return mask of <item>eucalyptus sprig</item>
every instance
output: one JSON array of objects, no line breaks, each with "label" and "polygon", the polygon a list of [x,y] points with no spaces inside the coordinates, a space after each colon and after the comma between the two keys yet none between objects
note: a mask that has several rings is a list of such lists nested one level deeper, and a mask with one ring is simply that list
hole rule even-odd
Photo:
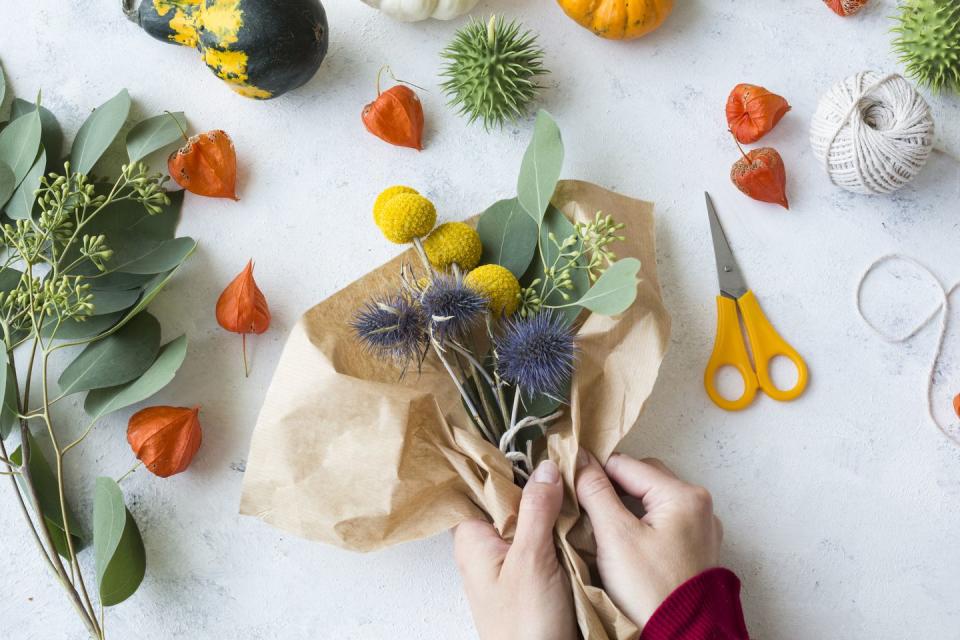
[{"label": "eucalyptus sprig", "polygon": [[[169,382],[185,357],[185,335],[160,347],[160,324],[145,309],[197,246],[193,239],[173,237],[183,196],[165,193],[163,174],[150,172],[142,157],[178,141],[179,132],[165,115],[138,123],[126,136],[128,159],[117,178],[94,177],[94,166],[124,128],[131,102],[125,89],[94,111],[78,132],[68,158],[60,160],[61,134],[54,115],[38,104],[14,99],[11,122],[0,132],[0,206],[9,220],[0,226],[0,474],[7,476],[31,538],[93,639],[104,639],[103,608],[120,603],[137,589],[145,571],[144,545],[137,524],[126,508],[118,482],[109,477],[99,478],[93,491],[92,543],[95,551],[96,591],[89,589],[77,556],[87,544],[87,537],[67,498],[81,488],[71,488],[64,471],[65,456],[81,445],[104,416],[150,397]],[[85,391],[84,409],[89,416],[81,421],[57,407],[62,398]],[[50,357],[64,349],[76,354],[55,380]]]}]

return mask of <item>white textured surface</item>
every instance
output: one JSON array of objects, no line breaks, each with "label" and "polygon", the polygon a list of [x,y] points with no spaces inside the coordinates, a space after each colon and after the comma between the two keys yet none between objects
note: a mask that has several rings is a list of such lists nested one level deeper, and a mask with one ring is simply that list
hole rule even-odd
[{"label": "white textured surface", "polygon": [[[568,148],[565,173],[657,202],[660,272],[674,327],[671,350],[642,423],[623,448],[635,454],[663,457],[680,473],[711,488],[728,533],[724,560],[744,578],[744,604],[754,637],[761,639],[960,638],[960,454],[925,421],[921,380],[934,336],[929,329],[906,347],[884,345],[858,322],[852,300],[856,277],[875,255],[898,249],[926,260],[947,281],[960,279],[958,207],[960,165],[938,153],[914,184],[888,198],[856,196],[832,187],[810,153],[806,130],[818,98],[834,81],[863,68],[899,69],[888,48],[892,2],[875,1],[861,15],[843,20],[815,0],[682,0],[662,30],[636,43],[605,42],[574,26],[550,0],[484,0],[475,12],[504,11],[540,31],[552,74],[542,102],[560,121]],[[205,70],[192,51],[154,42],[122,18],[117,1],[0,0],[0,56],[15,94],[30,98],[39,90],[72,135],[89,109],[128,86],[140,115],[183,108],[194,130],[222,127],[234,137],[240,159],[240,203],[187,197],[182,230],[201,239],[201,252],[154,306],[170,336],[187,330],[192,346],[182,373],[156,402],[203,405],[204,444],[189,472],[165,481],[139,471],[123,485],[146,537],[149,574],[136,596],[107,613],[111,638],[464,639],[475,637],[445,536],[364,557],[301,541],[236,513],[243,465],[256,414],[286,333],[301,311],[393,254],[368,220],[374,194],[389,184],[408,183],[426,191],[446,218],[462,218],[511,193],[531,121],[488,135],[446,111],[437,83],[438,55],[456,24],[393,24],[356,0],[325,0],[333,36],[328,60],[309,86],[278,100],[259,104],[236,97]],[[743,269],[773,322],[808,359],[813,383],[800,402],[784,405],[762,398],[746,413],[728,415],[709,403],[701,387],[701,373],[713,340],[715,277],[702,193],[712,191]],[[29,544],[5,481],[0,492],[0,637],[35,640],[83,638],[82,627]],[[789,212],[745,199],[726,176],[738,153],[725,129],[723,107],[728,91],[739,81],[761,84],[788,97],[794,109],[763,142],[781,150],[788,168]],[[358,118],[382,63],[431,91],[422,95],[427,115],[426,150],[421,154],[389,147],[364,132]],[[216,295],[251,255],[275,316],[271,333],[252,339],[253,374],[243,379],[238,338],[217,328],[212,314]],[[105,422],[69,465],[77,512],[89,510],[92,479],[98,472],[118,476],[131,465],[123,412]],[[867,289],[868,307],[892,324],[927,310],[929,290],[907,270],[879,276]],[[937,394],[945,415],[960,384],[959,334],[949,333]],[[953,97],[936,106],[956,131],[960,110]],[[66,407],[60,424],[68,425],[76,407]]]}]

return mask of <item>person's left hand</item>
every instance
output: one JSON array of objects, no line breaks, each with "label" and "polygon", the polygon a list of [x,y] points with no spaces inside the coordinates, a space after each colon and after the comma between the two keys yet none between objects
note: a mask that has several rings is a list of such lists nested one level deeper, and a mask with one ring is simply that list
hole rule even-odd
[{"label": "person's left hand", "polygon": [[561,569],[553,541],[553,529],[561,509],[563,490],[558,468],[552,461],[545,460],[536,469],[523,491],[514,540],[510,543],[504,541],[490,523],[480,520],[469,520],[458,525],[454,532],[455,554],[479,636],[483,640],[575,640],[577,632],[571,589],[567,575]]}]

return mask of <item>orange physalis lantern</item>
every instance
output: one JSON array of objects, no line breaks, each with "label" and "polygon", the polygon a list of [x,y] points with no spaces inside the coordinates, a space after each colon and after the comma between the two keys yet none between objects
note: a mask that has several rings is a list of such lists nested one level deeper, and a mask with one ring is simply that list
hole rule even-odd
[{"label": "orange physalis lantern", "polygon": [[186,190],[201,196],[230,198],[238,201],[236,190],[236,156],[234,146],[228,134],[221,130],[214,130],[189,137],[185,145],[171,155],[168,160],[168,172],[175,182]]},{"label": "orange physalis lantern", "polygon": [[242,335],[243,358],[245,374],[250,375],[246,355],[246,335],[250,333],[262,334],[269,328],[271,316],[265,296],[258,287],[253,277],[253,263],[251,258],[244,270],[223,290],[216,304],[216,318],[222,328]]},{"label": "orange physalis lantern", "polygon": [[199,407],[190,408],[166,406],[157,406],[144,409],[134,414],[129,420],[127,434],[128,441],[135,455],[149,471],[160,477],[168,477],[186,470],[201,445],[202,433],[198,417]]},{"label": "orange physalis lantern", "polygon": [[757,141],[773,128],[791,108],[785,99],[759,86],[747,84],[738,84],[729,95],[726,107],[726,116],[729,128],[739,142],[746,144]]}]

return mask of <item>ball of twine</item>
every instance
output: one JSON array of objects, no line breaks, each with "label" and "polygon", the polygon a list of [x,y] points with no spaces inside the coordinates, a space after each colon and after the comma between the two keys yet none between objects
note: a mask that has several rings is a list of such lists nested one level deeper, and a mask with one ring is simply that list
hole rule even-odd
[{"label": "ball of twine", "polygon": [[855,193],[880,194],[893,192],[913,180],[925,164],[932,150],[934,141],[934,124],[929,105],[909,82],[897,74],[884,75],[871,71],[866,71],[851,76],[836,84],[821,99],[811,125],[810,139],[815,155],[823,164],[832,182],[836,185]]}]

